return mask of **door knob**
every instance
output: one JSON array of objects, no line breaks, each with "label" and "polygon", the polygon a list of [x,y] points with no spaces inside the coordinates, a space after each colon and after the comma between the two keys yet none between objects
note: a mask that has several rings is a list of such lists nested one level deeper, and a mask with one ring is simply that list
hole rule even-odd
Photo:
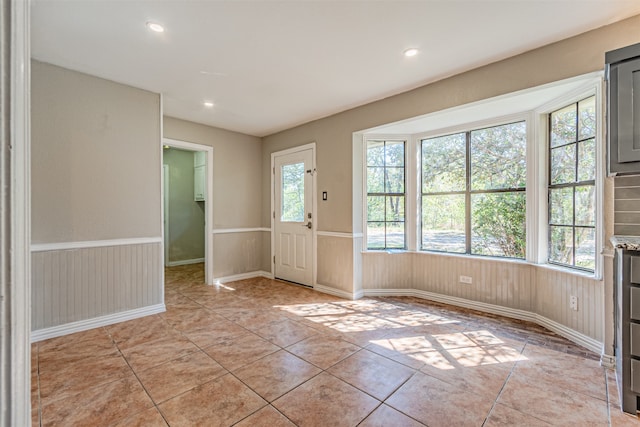
[{"label": "door knob", "polygon": [[312,229],[312,222],[309,221],[305,226],[309,229]]}]

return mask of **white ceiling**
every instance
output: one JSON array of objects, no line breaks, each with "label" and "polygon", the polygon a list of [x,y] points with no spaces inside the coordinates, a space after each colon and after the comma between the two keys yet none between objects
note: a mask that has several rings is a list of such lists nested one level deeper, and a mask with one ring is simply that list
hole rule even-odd
[{"label": "white ceiling", "polygon": [[[383,98],[595,28],[635,15],[640,13],[640,0],[507,0],[341,1],[319,0],[314,1],[114,0],[32,0],[32,56],[36,59],[163,94],[164,114],[256,136],[263,136]],[[167,29],[161,34],[150,32],[144,24],[148,21],[160,22]],[[401,54],[408,47],[419,47],[420,53],[411,59]],[[212,100],[216,105],[209,109],[203,106],[203,100]]]}]

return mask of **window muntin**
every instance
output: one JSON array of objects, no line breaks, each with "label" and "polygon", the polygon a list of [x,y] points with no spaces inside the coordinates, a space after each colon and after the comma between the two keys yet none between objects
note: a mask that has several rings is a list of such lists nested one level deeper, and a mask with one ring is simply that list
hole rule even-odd
[{"label": "window muntin", "polygon": [[366,162],[367,166],[366,182],[367,190],[367,249],[406,249],[405,212],[405,141],[370,140],[367,144]]},{"label": "window muntin", "polygon": [[573,103],[549,114],[549,157],[548,171],[549,175],[548,198],[549,205],[548,220],[549,227],[548,236],[549,245],[548,262],[589,271],[595,271],[596,251],[596,216],[595,184],[596,170],[596,110],[595,95],[577,102]]},{"label": "window muntin", "polygon": [[421,145],[421,249],[461,253],[519,258],[525,257],[526,174],[526,123],[523,121],[422,140]]}]

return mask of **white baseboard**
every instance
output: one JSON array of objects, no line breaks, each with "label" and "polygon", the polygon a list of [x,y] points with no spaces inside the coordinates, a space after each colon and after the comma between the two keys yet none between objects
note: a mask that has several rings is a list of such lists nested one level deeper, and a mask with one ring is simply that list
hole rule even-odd
[{"label": "white baseboard", "polygon": [[171,267],[185,265],[201,263],[205,262],[205,258],[198,258],[196,259],[192,259],[176,261],[171,261],[166,263],[166,266]]},{"label": "white baseboard", "polygon": [[512,318],[533,322],[550,330],[567,339],[592,351],[602,355],[604,347],[602,343],[592,338],[580,333],[557,322],[532,312],[475,301],[465,299],[426,291],[410,289],[367,289],[363,292],[365,296],[411,296],[471,309]]},{"label": "white baseboard", "polygon": [[363,295],[357,296],[352,293],[346,291],[340,290],[330,287],[318,284],[312,286],[314,290],[327,294],[333,295],[344,299],[353,300],[357,299]]},{"label": "white baseboard", "polygon": [[615,369],[616,365],[616,361],[615,356],[608,355],[603,353],[601,356],[600,362],[603,367],[610,369]]},{"label": "white baseboard", "polygon": [[274,278],[273,274],[269,272],[261,270],[255,271],[233,275],[216,278],[214,280],[214,284],[221,284],[241,280],[249,279],[257,277],[262,277],[270,279]]},{"label": "white baseboard", "polygon": [[131,310],[74,322],[38,330],[32,331],[31,336],[31,343],[83,331],[126,321],[154,314],[161,313],[166,311],[164,303]]}]

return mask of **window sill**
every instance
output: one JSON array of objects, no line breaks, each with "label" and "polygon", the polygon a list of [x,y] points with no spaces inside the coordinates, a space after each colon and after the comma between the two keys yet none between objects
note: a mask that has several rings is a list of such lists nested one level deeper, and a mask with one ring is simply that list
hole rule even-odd
[{"label": "window sill", "polygon": [[394,250],[363,250],[360,254],[386,254],[390,255],[401,254],[414,254],[452,258],[458,258],[462,260],[476,260],[492,262],[498,262],[523,265],[528,265],[534,267],[560,272],[581,277],[593,279],[598,281],[602,281],[603,277],[597,277],[594,273],[576,270],[556,265],[545,263],[536,263],[520,259],[495,257],[474,255],[450,253],[431,251]]}]

